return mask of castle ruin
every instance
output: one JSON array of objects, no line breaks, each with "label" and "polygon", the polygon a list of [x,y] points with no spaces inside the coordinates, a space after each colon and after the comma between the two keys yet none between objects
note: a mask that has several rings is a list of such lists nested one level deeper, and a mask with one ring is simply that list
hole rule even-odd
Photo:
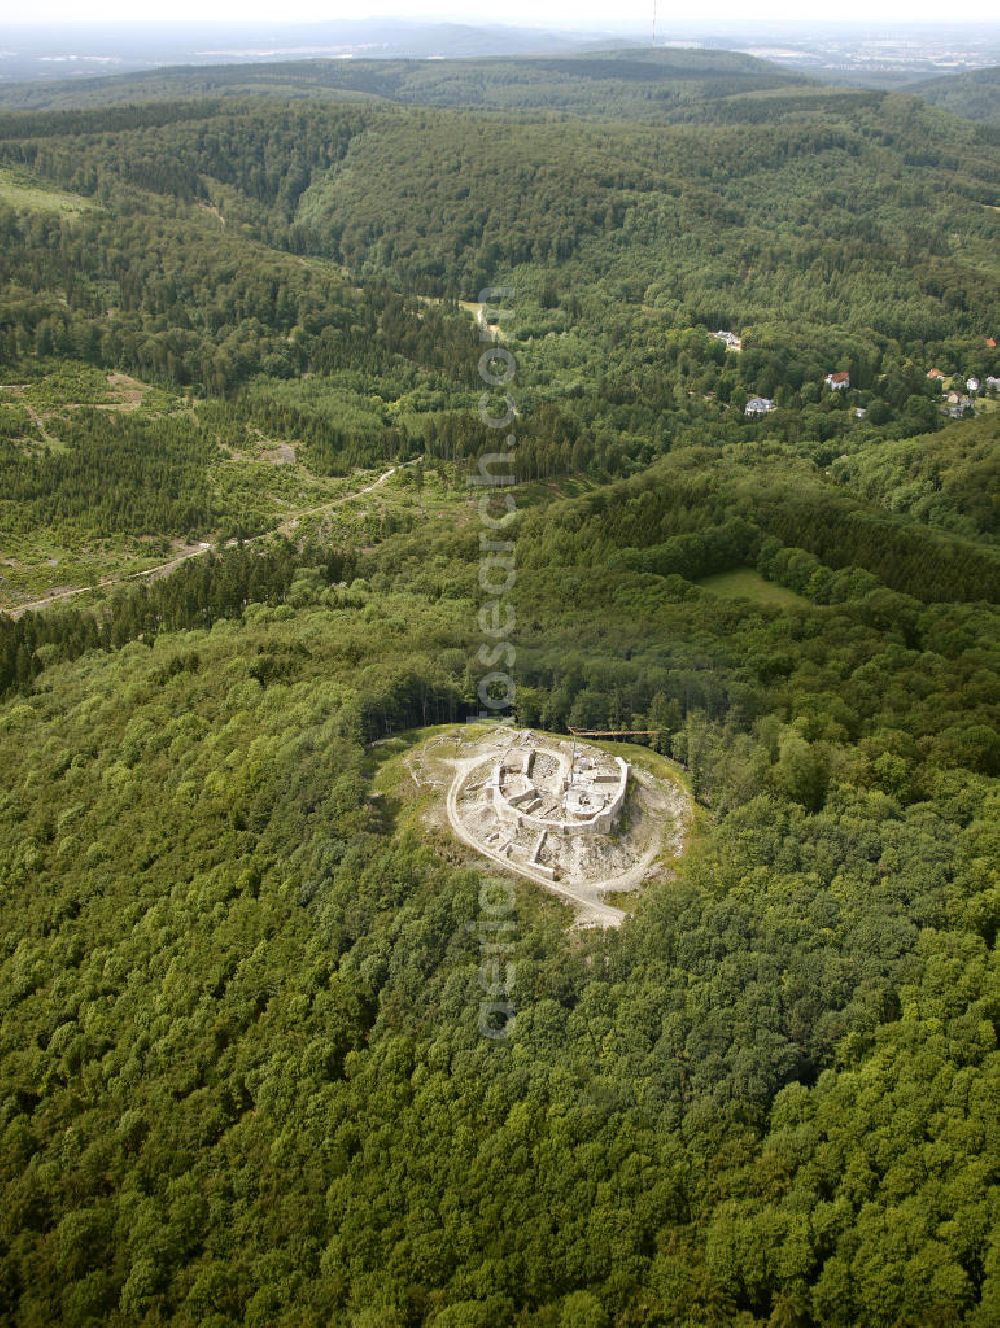
[{"label": "castle ruin", "polygon": [[457,795],[457,809],[464,824],[485,850],[545,879],[556,880],[581,857],[581,841],[588,840],[599,850],[595,837],[609,836],[620,823],[628,786],[629,768],[625,760],[579,742],[542,738],[528,731],[513,734],[497,756],[464,782]]}]

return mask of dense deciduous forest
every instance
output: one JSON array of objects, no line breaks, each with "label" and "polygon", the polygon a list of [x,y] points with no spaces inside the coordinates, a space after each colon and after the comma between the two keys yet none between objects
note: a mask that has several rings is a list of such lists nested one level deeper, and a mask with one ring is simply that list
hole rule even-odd
[{"label": "dense deciduous forest", "polygon": [[[80,87],[80,104],[0,116],[0,605],[11,611],[106,559],[109,584],[61,605],[0,618],[0,1318],[8,1324],[542,1328],[993,1324],[1000,1315],[997,1233],[998,609],[997,485],[1000,173],[989,134],[908,96],[823,90],[746,57],[672,51],[660,59],[248,67],[128,80],[155,100],[103,107],[112,84]],[[700,808],[686,855],[638,898],[620,931],[580,931],[556,898],[522,879],[515,889],[516,1022],[506,1042],[480,1035],[479,870],[453,839],[424,820],[425,797],[403,759],[426,728],[477,713],[480,524],[465,480],[492,436],[478,421],[480,333],[463,302],[505,282],[515,291],[500,337],[517,361],[516,723],[551,730],[636,728],[677,766]],[[210,542],[161,580],[114,574],[138,548],[165,558]]]}]

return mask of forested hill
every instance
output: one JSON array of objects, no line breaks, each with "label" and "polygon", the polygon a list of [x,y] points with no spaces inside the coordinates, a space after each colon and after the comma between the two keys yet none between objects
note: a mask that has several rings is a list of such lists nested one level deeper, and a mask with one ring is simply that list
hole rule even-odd
[{"label": "forested hill", "polygon": [[[809,101],[790,109],[784,94],[767,94],[717,123],[655,129],[575,120],[564,124],[541,117],[505,120],[502,135],[490,116],[443,110],[188,101],[124,108],[0,116],[0,162],[27,168],[61,187],[93,199],[125,183],[162,199],[207,203],[266,242],[339,260],[360,276],[385,277],[413,293],[470,298],[505,268],[548,267],[555,291],[575,283],[577,298],[600,282],[618,305],[652,307],[672,322],[764,324],[800,320],[793,334],[800,347],[847,325],[900,339],[936,342],[958,329],[991,333],[1000,321],[994,253],[1000,191],[995,149],[971,126],[902,95],[845,100],[834,109]],[[79,221],[83,233],[103,224],[94,215]]]},{"label": "forested hill", "polygon": [[[313,59],[244,63],[202,67],[181,66],[128,74],[0,86],[0,109],[61,109],[191,98],[369,101],[499,111],[541,111],[659,123],[723,120],[769,120],[807,109],[822,113],[877,105],[891,93],[853,86],[837,87],[748,54],[718,50],[631,48],[571,54],[455,59]],[[992,68],[920,81],[902,89],[961,117],[988,125],[1000,121],[1000,71]]]},{"label": "forested hill", "polygon": [[[818,90],[744,58],[669,53],[511,66],[308,65],[302,76],[359,81],[353,88],[268,83],[276,69],[224,70],[209,97],[173,73],[81,90],[94,104],[0,114],[0,1323],[25,1328],[992,1328],[1000,1319],[997,1022],[1000,513],[1000,168],[991,132],[910,96]],[[468,481],[496,437],[480,420],[480,289],[512,286],[499,348],[515,359],[513,719],[520,726],[638,732],[697,802],[686,854],[661,863],[614,933],[575,929],[563,902],[530,880],[511,885],[511,1035],[487,1040],[478,1025],[495,922],[485,916],[480,871],[442,822],[443,789],[419,777],[416,745],[453,742],[483,705],[483,511]],[[97,103],[141,82],[155,97],[122,106]]]},{"label": "forested hill", "polygon": [[[0,115],[0,274],[5,282],[0,350],[10,367],[0,427],[16,447],[1,454],[6,508],[22,546],[10,600],[36,599],[35,590],[99,579],[80,562],[83,510],[106,511],[117,550],[130,541],[258,532],[277,519],[273,496],[289,477],[259,475],[252,495],[231,473],[278,429],[294,432],[303,495],[323,480],[426,450],[455,463],[463,454],[461,411],[470,408],[472,327],[451,303],[502,279],[516,282],[527,357],[523,467],[531,480],[582,471],[602,479],[631,473],[677,444],[780,438],[831,462],[865,439],[922,436],[944,424],[943,410],[974,413],[971,397],[948,403],[941,390],[999,373],[1000,283],[996,255],[1000,185],[995,151],[970,124],[901,94],[789,111],[783,92],[740,98],[754,114],[722,122],[653,127],[627,122],[374,104],[205,99]],[[100,371],[133,374],[164,392],[231,403],[226,412],[184,413],[175,394],[158,417],[125,421]],[[136,431],[157,443],[157,461],[174,475],[172,497],[151,496],[127,444]],[[111,481],[85,499],[72,489],[102,456]],[[824,382],[833,369],[850,374],[850,393],[830,393]],[[775,403],[765,422],[744,412],[751,397]],[[966,517],[945,502],[942,518],[966,532]],[[131,543],[128,565],[147,565],[151,552]],[[973,486],[981,462],[972,456],[958,483]],[[731,354],[714,333],[740,334],[740,352]]]},{"label": "forested hill", "polygon": [[941,78],[928,80],[912,85],[910,90],[936,106],[971,120],[992,125],[1000,125],[1000,68],[994,67]]},{"label": "forested hill", "polygon": [[782,89],[804,90],[828,100],[833,94],[801,75],[747,55],[723,51],[635,49],[576,55],[458,60],[314,60],[158,70],[140,74],[52,83],[18,85],[0,89],[0,106],[11,108],[53,108],[196,96],[383,99],[399,103],[505,110],[536,110],[656,120],[688,115],[716,99]]}]

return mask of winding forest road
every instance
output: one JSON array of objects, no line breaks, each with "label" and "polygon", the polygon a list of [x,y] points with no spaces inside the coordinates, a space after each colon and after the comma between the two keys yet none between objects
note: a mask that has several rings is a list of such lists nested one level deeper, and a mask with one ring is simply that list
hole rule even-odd
[{"label": "winding forest road", "polygon": [[[10,609],[0,609],[0,613],[16,620],[27,612],[40,610],[50,606],[93,591],[104,590],[139,580],[155,580],[169,575],[187,562],[213,551],[217,547],[209,543],[204,543],[197,547],[151,568],[124,576],[103,578],[94,584],[55,592],[37,601],[22,604]],[[270,530],[244,540],[243,544],[253,544],[277,535],[292,533],[303,519],[341,506],[369,494],[383,485],[398,471],[413,464],[413,460],[395,465],[379,475],[375,480],[358,490],[307,509],[301,509]],[[223,547],[235,547],[239,541],[231,538]]]}]

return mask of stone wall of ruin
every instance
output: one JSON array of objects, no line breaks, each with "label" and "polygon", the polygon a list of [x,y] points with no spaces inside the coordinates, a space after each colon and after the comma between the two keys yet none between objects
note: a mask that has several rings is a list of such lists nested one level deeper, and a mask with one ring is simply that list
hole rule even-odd
[{"label": "stone wall of ruin", "polygon": [[[508,800],[502,788],[499,773],[493,788],[493,804],[495,813],[502,822],[516,828],[527,827],[563,835],[578,834],[607,834],[613,829],[621,813],[627,790],[628,765],[621,757],[614,757],[618,770],[618,787],[611,802],[591,818],[585,820],[569,819],[557,821],[533,816],[531,812],[520,808],[531,805],[532,797],[531,791],[525,791]],[[609,777],[600,777],[594,782],[607,783],[611,781]]]}]

